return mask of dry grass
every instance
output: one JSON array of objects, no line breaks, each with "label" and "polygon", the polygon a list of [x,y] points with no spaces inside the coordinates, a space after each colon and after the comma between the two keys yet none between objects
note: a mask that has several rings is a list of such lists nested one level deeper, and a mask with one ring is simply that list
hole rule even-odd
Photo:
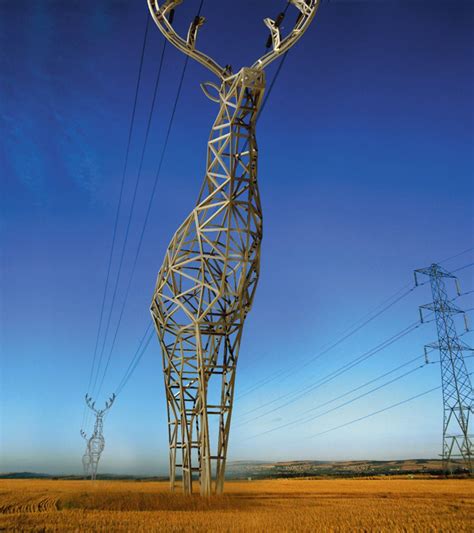
[{"label": "dry grass", "polygon": [[474,505],[472,499],[473,484],[470,480],[389,479],[358,480],[279,480],[240,482],[227,482],[225,496],[204,500],[198,497],[186,498],[178,494],[170,494],[166,483],[154,482],[96,481],[0,480],[0,530],[15,531],[62,531],[99,532],[128,531],[132,532],[173,531],[312,531],[415,531],[474,532]]}]

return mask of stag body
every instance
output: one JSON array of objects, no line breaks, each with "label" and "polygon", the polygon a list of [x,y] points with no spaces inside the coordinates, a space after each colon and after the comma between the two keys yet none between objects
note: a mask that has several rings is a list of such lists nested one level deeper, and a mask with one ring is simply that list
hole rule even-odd
[{"label": "stag body", "polygon": [[[214,461],[216,469],[216,490],[220,492],[222,488],[237,360],[244,319],[250,309],[259,274],[260,244],[262,236],[262,217],[256,177],[255,123],[264,88],[264,72],[244,69],[240,73],[225,80],[220,89],[221,108],[214,124],[208,146],[207,171],[196,206],[175,234],[167,250],[164,262],[159,272],[151,308],[163,353],[169,415],[171,478],[174,487],[177,460],[181,464],[185,492],[192,492],[192,472],[199,472],[202,494],[209,494],[211,490],[211,473]],[[210,433],[214,424],[218,426],[218,441],[211,444]]]},{"label": "stag body", "polygon": [[[162,350],[168,413],[171,488],[175,487],[177,474],[182,473],[184,493],[192,493],[193,473],[198,474],[202,496],[223,491],[224,477],[235,381],[235,374],[244,320],[251,307],[259,275],[262,216],[257,181],[257,152],[255,128],[265,86],[264,66],[296,41],[314,15],[318,0],[291,0],[301,13],[291,36],[281,40],[279,29],[271,19],[264,20],[271,31],[274,50],[261,58],[250,68],[244,68],[234,75],[194,48],[197,32],[205,19],[197,16],[190,27],[186,41],[180,38],[171,27],[166,15],[182,0],[168,0],[161,9],[156,1],[149,0],[150,10],[160,30],[173,44],[205,65],[222,80],[220,87],[209,83],[202,86],[206,95],[221,105],[208,142],[206,175],[195,207],[177,230],[169,245],[157,279],[151,306],[151,311]],[[217,97],[210,94],[211,87],[217,92]]]}]

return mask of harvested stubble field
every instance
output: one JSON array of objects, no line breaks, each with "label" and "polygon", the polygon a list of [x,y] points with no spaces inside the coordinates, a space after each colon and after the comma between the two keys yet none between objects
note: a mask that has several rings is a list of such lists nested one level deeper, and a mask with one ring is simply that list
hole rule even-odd
[{"label": "harvested stubble field", "polygon": [[78,531],[83,532],[144,531],[273,531],[415,531],[474,532],[474,507],[472,495],[474,487],[472,480],[391,479],[359,479],[303,480],[230,481],[226,483],[226,495],[206,500],[196,496],[188,498],[168,492],[168,483],[160,482],[109,481],[0,480],[0,530],[13,531]]}]

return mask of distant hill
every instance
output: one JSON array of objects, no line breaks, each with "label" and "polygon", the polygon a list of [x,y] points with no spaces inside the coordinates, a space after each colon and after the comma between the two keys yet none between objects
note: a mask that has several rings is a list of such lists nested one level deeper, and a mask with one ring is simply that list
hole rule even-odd
[{"label": "distant hill", "polygon": [[[370,460],[348,461],[296,461],[276,462],[254,461],[235,461],[227,463],[226,478],[231,479],[257,479],[303,477],[350,477],[367,476],[425,474],[438,475],[442,473],[442,461],[437,459],[408,459],[406,460],[396,460],[376,461]],[[60,475],[54,476],[49,474],[28,472],[16,472],[12,473],[0,473],[0,479],[22,479],[43,478],[76,480],[83,479],[83,476],[73,475]],[[116,480],[155,481],[168,480],[167,476],[150,476],[120,475],[103,473],[97,475],[97,479]]]},{"label": "distant hill", "polygon": [[[14,472],[10,473],[0,473],[0,479],[50,479],[73,480],[80,480],[84,479],[82,475],[57,475],[29,472]],[[105,473],[103,474],[97,474],[97,479],[108,480],[130,480],[138,481],[142,480],[153,481],[160,481],[169,479],[163,476],[148,476],[126,475],[121,475]]]},{"label": "distant hill", "polygon": [[0,478],[3,479],[24,479],[37,478],[35,479],[42,478],[48,478],[52,477],[52,476],[48,474],[29,472],[13,472],[11,473],[0,473]]},{"label": "distant hill", "polygon": [[347,477],[381,475],[414,474],[442,474],[442,461],[437,459],[409,459],[407,460],[398,460],[376,461],[371,460],[349,461],[298,461],[276,462],[230,462],[227,467],[226,478],[233,479],[252,478],[256,479],[290,477]]}]

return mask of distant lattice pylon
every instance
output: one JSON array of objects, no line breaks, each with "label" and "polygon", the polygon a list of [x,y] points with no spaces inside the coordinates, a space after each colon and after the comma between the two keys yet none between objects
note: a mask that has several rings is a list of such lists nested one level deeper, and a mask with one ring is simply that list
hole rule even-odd
[{"label": "distant lattice pylon", "polygon": [[90,458],[89,439],[86,434],[82,429],[80,433],[86,443],[86,447],[85,452],[82,458],[82,462],[84,474],[84,478],[87,479],[90,475]]},{"label": "distant lattice pylon", "polygon": [[[87,406],[95,413],[96,418],[93,432],[87,443],[86,452],[83,457],[83,463],[84,471],[86,476],[90,475],[91,480],[96,480],[98,465],[100,458],[105,446],[105,440],[103,436],[103,419],[105,414],[111,407],[117,395],[113,394],[106,403],[104,409],[100,410],[96,409],[95,404],[87,393],[85,397]],[[87,438],[85,433],[81,429],[81,434],[83,438]]]},{"label": "distant lattice pylon", "polygon": [[422,322],[424,318],[423,310],[434,311],[439,341],[428,346],[438,349],[440,354],[441,375],[443,400],[443,436],[442,448],[443,470],[448,471],[452,470],[452,464],[455,459],[460,460],[465,470],[472,473],[474,449],[472,443],[473,436],[470,432],[470,419],[474,406],[473,390],[469,374],[464,360],[463,351],[472,350],[469,346],[459,339],[454,318],[455,315],[464,314],[465,326],[467,330],[467,319],[463,311],[455,305],[449,297],[444,280],[450,278],[455,279],[458,294],[460,294],[459,285],[455,276],[437,264],[432,264],[431,267],[415,270],[415,280],[418,285],[417,273],[429,276],[431,287],[433,302],[420,307],[420,314]]},{"label": "distant lattice pylon", "polygon": [[[264,68],[279,56],[289,50],[304,33],[315,15],[320,0],[289,0],[295,8],[296,21],[286,36],[282,36],[280,28],[285,12],[274,20],[268,18],[264,21],[270,32],[270,49],[249,68],[245,67],[233,74],[229,66],[224,68],[211,58],[196,49],[197,34],[205,19],[199,15],[192,21],[185,39],[177,34],[172,25],[174,9],[183,0],[147,0],[151,14],[162,34],[182,52],[206,66],[219,80],[219,84],[205,83],[201,85],[207,97],[219,104],[219,111],[211,131],[207,152],[207,166],[203,184],[195,207],[177,230],[170,243],[158,275],[151,306],[151,311],[162,350],[168,413],[171,488],[175,487],[177,473],[182,475],[184,493],[192,493],[193,476],[199,476],[201,496],[223,491],[234,390],[236,368],[244,322],[252,304],[259,276],[262,232],[262,212],[257,180],[256,120],[262,107],[265,84]],[[229,2],[229,10],[238,8],[238,2]]]}]

